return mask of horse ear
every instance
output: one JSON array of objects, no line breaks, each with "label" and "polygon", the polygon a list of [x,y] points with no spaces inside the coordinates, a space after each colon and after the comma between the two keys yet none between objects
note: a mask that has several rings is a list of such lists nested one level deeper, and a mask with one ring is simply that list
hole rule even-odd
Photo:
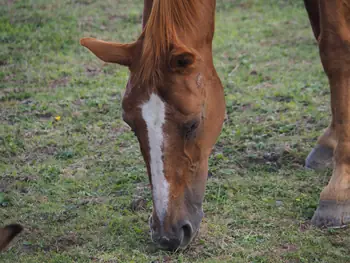
[{"label": "horse ear", "polygon": [[79,41],[81,45],[87,48],[99,58],[106,62],[115,63],[126,66],[131,66],[133,55],[135,49],[136,43],[124,44],[109,42],[104,41],[93,38],[83,38]]},{"label": "horse ear", "polygon": [[12,240],[15,236],[19,234],[23,229],[23,228],[21,225],[17,224],[16,224],[7,225],[7,226],[3,228],[0,228],[0,251],[4,250],[7,246]]},{"label": "horse ear", "polygon": [[170,56],[170,60],[169,65],[170,63],[170,69],[175,72],[184,72],[189,69],[192,68],[196,60],[196,54],[193,52],[185,48],[179,47],[181,48],[174,48],[171,53]]}]

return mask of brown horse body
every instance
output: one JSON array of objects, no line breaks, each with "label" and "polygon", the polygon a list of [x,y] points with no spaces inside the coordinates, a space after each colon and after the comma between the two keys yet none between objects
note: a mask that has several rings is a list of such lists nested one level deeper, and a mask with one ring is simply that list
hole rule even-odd
[{"label": "brown horse body", "polygon": [[[153,199],[153,211],[150,223],[153,240],[164,248],[171,249],[184,248],[190,243],[198,229],[203,215],[202,206],[206,181],[209,155],[222,127],[225,111],[225,105],[223,88],[215,70],[212,57],[212,43],[214,32],[215,8],[216,0],[144,0],[143,32],[135,42],[128,44],[111,43],[89,38],[82,39],[81,44],[89,49],[102,60],[127,66],[131,72],[123,100],[123,117],[133,130],[138,138],[152,187]],[[350,179],[350,127],[349,86],[350,48],[350,23],[348,19],[350,12],[350,0],[319,1],[315,0],[304,0],[309,16],[313,31],[318,41],[321,59],[331,87],[332,122],[324,134],[319,138],[318,143],[306,160],[306,166],[312,168],[321,168],[333,158],[334,168],[333,175],[327,187],[322,191],[320,204],[313,218],[313,223],[317,225],[338,226],[348,223],[350,218],[347,214],[350,210]]]}]

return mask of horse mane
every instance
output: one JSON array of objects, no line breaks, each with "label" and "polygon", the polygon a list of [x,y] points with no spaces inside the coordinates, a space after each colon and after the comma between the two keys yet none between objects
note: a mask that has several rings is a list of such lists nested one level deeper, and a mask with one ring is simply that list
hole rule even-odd
[{"label": "horse mane", "polygon": [[167,62],[167,56],[170,50],[172,44],[183,45],[179,39],[177,33],[178,30],[188,33],[193,33],[196,28],[196,21],[198,18],[198,6],[203,0],[154,0],[151,12],[148,20],[141,36],[143,43],[139,72],[136,77],[141,82],[150,82],[154,83],[163,79],[163,74],[161,71],[162,66]]}]

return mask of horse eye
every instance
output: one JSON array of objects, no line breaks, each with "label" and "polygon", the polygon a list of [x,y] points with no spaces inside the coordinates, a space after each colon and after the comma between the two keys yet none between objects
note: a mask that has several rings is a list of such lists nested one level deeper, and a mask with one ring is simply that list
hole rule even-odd
[{"label": "horse eye", "polygon": [[192,120],[184,124],[183,131],[184,129],[184,135],[185,139],[190,140],[188,139],[193,139],[195,137],[197,128],[199,127],[200,121],[196,119],[194,120]]},{"label": "horse eye", "polygon": [[176,63],[178,67],[183,67],[183,68],[187,67],[190,63],[190,62],[189,60],[184,58],[179,58],[181,59],[178,59]]}]

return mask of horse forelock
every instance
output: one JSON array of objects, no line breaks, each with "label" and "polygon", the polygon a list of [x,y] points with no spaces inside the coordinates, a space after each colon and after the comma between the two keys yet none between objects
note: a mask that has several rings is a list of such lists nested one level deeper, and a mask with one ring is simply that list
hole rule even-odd
[{"label": "horse forelock", "polygon": [[196,21],[198,17],[198,6],[203,0],[154,0],[151,12],[142,34],[140,38],[142,38],[142,50],[139,70],[135,76],[135,80],[143,83],[147,82],[156,83],[162,80],[163,76],[162,68],[167,61],[167,57],[171,49],[171,45],[183,45],[178,37],[178,31],[191,33],[196,31],[197,27]]}]

